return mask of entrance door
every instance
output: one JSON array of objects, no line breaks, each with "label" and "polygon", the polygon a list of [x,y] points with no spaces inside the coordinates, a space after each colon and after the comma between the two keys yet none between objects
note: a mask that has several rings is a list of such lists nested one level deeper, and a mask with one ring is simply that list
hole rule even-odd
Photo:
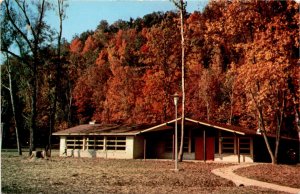
[{"label": "entrance door", "polygon": [[[204,160],[204,151],[203,146],[204,148],[203,141],[203,137],[196,137],[195,140],[195,159],[198,160]],[[206,137],[206,146],[205,144],[206,150],[206,155],[205,159],[208,160],[214,160],[214,149],[214,137]]]}]

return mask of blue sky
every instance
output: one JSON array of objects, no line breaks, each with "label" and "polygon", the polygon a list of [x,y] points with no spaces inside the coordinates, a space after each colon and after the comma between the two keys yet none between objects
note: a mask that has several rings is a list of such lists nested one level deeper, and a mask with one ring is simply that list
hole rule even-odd
[{"label": "blue sky", "polygon": [[[176,9],[174,5],[171,1],[167,0],[69,0],[68,2],[69,6],[66,11],[67,18],[63,22],[63,37],[69,41],[73,38],[75,34],[79,34],[85,31],[90,30],[95,30],[97,26],[101,20],[107,20],[109,24],[111,24],[120,19],[127,21],[131,18],[143,17],[145,15],[151,13],[155,11],[162,11],[164,12]],[[207,0],[192,0],[188,2],[187,7],[187,11],[191,13],[195,11],[202,11],[203,7],[207,4]],[[58,17],[53,14],[48,16],[48,21],[50,25],[54,27],[58,27]]]},{"label": "blue sky", "polygon": [[[160,11],[164,12],[172,10],[176,10],[175,5],[169,0],[67,0],[69,6],[67,7],[66,12],[66,18],[63,22],[63,32],[62,36],[68,41],[71,41],[74,36],[88,30],[95,30],[97,26],[101,20],[107,20],[109,24],[111,24],[120,19],[127,21],[131,18],[143,17],[145,15],[154,12]],[[202,11],[208,2],[208,0],[187,0],[187,11],[191,13],[195,11]],[[58,29],[59,23],[58,17],[54,12],[50,12],[46,17],[47,23],[52,27]],[[0,54],[0,64],[2,64],[4,60],[4,55]],[[57,2],[53,0],[53,4]]]}]

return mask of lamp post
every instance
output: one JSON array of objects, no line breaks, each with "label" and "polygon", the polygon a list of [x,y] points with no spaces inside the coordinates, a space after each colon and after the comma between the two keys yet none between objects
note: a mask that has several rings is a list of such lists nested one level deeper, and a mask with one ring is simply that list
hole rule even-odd
[{"label": "lamp post", "polygon": [[179,97],[178,93],[175,93],[174,96],[175,113],[175,171],[178,171],[178,141],[177,126],[177,107],[179,99]]}]

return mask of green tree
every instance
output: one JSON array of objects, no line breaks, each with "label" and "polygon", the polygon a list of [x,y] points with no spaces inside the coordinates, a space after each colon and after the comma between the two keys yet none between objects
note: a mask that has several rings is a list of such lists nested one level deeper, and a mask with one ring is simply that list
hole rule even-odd
[{"label": "green tree", "polygon": [[49,57],[50,59],[49,52],[47,57],[43,52],[52,47],[49,45],[52,43],[53,35],[51,28],[45,23],[45,13],[51,9],[51,3],[46,0],[30,2],[24,0],[20,1],[15,0],[15,1],[4,0],[0,7],[3,9],[5,18],[7,18],[7,24],[9,28],[1,34],[1,38],[10,36],[9,41],[1,42],[1,51],[17,59],[22,66],[20,70],[24,72],[27,78],[27,90],[30,97],[27,101],[30,105],[28,107],[29,117],[28,122],[30,134],[29,143],[29,154],[31,155],[36,148],[37,128],[38,107],[40,90],[42,78],[41,73],[41,69]]}]

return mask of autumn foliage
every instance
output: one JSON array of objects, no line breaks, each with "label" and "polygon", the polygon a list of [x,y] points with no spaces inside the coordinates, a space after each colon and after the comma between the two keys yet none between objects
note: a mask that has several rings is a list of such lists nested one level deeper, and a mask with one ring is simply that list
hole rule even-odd
[{"label": "autumn foliage", "polygon": [[[257,130],[258,125],[257,106],[261,109],[264,116],[267,130],[271,131],[276,129],[276,117],[283,110],[283,129],[290,133],[291,126],[295,126],[296,117],[299,112],[299,89],[297,73],[299,69],[297,65],[299,41],[298,36],[299,32],[297,20],[299,4],[293,1],[213,1],[208,4],[203,13],[197,12],[187,15],[185,24],[186,52],[186,94],[186,113],[188,117],[246,126]],[[160,21],[150,27],[137,28],[133,25],[110,34],[103,47],[94,53],[96,42],[104,42],[93,38],[98,31],[85,40],[84,45],[76,38],[72,41],[70,52],[82,55],[91,50],[97,58],[84,71],[77,79],[73,93],[79,119],[86,123],[87,118],[110,123],[156,123],[165,121],[173,118],[174,107],[171,95],[180,90],[180,61],[180,38],[179,23],[177,14],[170,12],[164,14]]]},{"label": "autumn foliage", "polygon": [[[185,116],[191,118],[244,126],[257,130],[261,115],[264,119],[263,123],[267,132],[274,132],[280,127],[283,134],[292,135],[297,131],[297,119],[299,119],[299,99],[300,95],[299,82],[299,4],[294,1],[224,1],[210,1],[202,12],[186,13],[184,18],[186,89]],[[179,15],[175,12],[157,12],[138,18],[125,21],[120,20],[110,25],[105,21],[101,21],[95,31],[88,31],[76,36],[70,43],[64,42],[62,51],[61,74],[63,78],[59,86],[57,124],[55,131],[92,120],[97,120],[103,123],[160,123],[174,118],[173,94],[181,91],[181,57],[180,26]],[[38,128],[45,129],[49,119],[46,112],[50,102],[49,96],[56,59],[54,58],[44,62],[46,65],[39,69],[38,117]],[[29,108],[29,100],[24,94],[22,112],[23,116]],[[51,48],[44,54],[50,57]],[[179,116],[182,110],[179,106]]]}]

